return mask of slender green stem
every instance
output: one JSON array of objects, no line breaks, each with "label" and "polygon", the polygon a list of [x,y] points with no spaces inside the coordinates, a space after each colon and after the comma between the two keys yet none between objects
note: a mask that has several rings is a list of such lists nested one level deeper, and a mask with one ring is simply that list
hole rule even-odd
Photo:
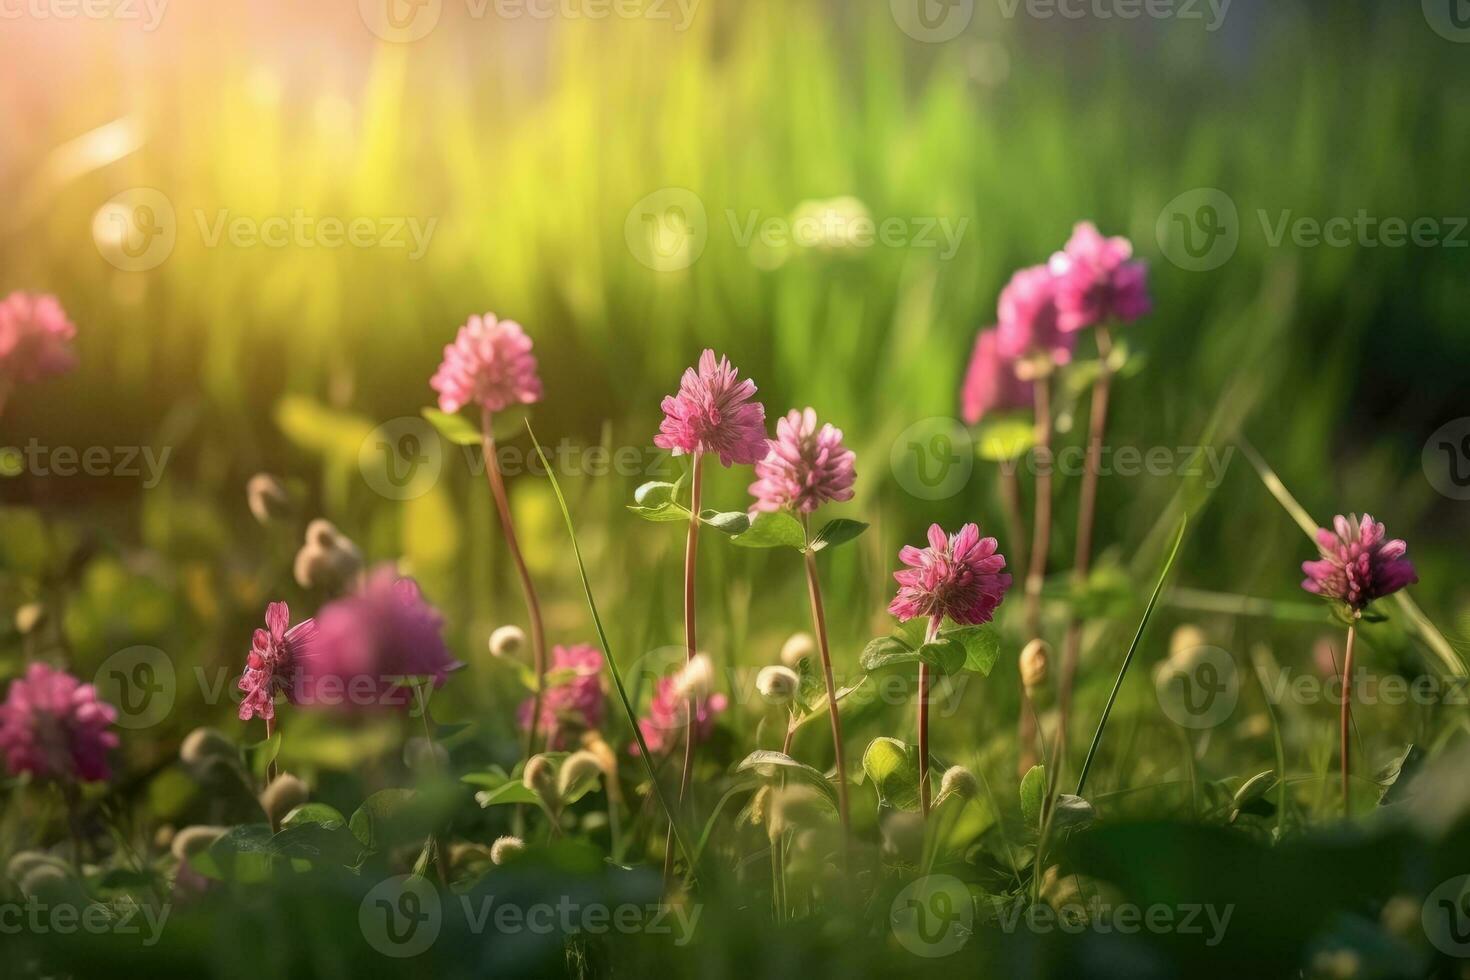
[{"label": "slender green stem", "polygon": [[590,587],[589,579],[567,503],[554,472],[528,422],[527,427],[536,450],[549,479],[568,530],[580,579],[597,635],[619,700],[638,746],[639,752],[654,792],[667,818],[676,843],[685,856],[690,876],[695,874],[695,856],[679,826],[676,814],[659,781],[653,765],[653,755],[639,726],[636,713],[628,696],[626,686],[611,650],[607,635]]},{"label": "slender green stem", "polygon": [[[844,743],[828,638],[827,626],[815,555],[809,548],[805,554],[809,597],[826,687],[834,748],[840,821],[844,831],[843,852],[845,861],[850,842],[851,830]],[[810,537],[809,519],[803,516],[803,526],[809,541]]]},{"label": "slender green stem", "polygon": [[1188,521],[1187,514],[1181,521],[1172,547],[1145,610],[1138,628],[1126,654],[1100,719],[1082,768],[1075,795],[1083,795],[1088,774],[1100,744],[1108,719],[1132,660],[1152,615],[1169,574],[1177,557],[1186,531]]},{"label": "slender green stem", "polygon": [[[929,664],[921,662],[919,666],[918,695],[918,722],[919,784],[922,816],[927,820],[931,806],[931,789],[929,775],[929,740],[928,736],[930,681]],[[937,637],[941,622],[941,616],[932,616],[927,627],[925,643],[932,643]],[[837,705],[833,704],[832,709],[835,714]]]},{"label": "slender green stem", "polygon": [[1348,819],[1351,815],[1350,798],[1350,746],[1352,678],[1354,662],[1356,627],[1355,623],[1348,625],[1344,661],[1340,718],[1341,766],[1341,777],[1344,817]]},{"label": "slender green stem", "polygon": [[[686,667],[691,665],[696,655],[696,582],[697,552],[702,496],[703,461],[701,453],[695,452],[692,457],[691,502],[686,541],[684,580],[684,624],[686,647]],[[697,728],[699,692],[691,687],[686,706],[684,752],[679,793],[679,805],[683,807],[690,790],[694,761]],[[674,849],[672,839],[673,829],[671,824],[666,842],[663,874],[666,883],[672,878]]]}]

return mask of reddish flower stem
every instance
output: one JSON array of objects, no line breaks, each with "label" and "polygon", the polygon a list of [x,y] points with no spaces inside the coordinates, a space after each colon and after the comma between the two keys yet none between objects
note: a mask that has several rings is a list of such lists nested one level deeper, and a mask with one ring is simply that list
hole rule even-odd
[{"label": "reddish flower stem", "polygon": [[[844,743],[828,640],[827,626],[814,553],[808,550],[805,555],[809,595],[816,634],[823,668],[834,747],[840,820],[844,830],[844,856],[851,832]],[[804,526],[809,524],[808,518],[803,517]],[[807,536],[810,540],[810,529],[806,526]]]},{"label": "reddish flower stem", "polygon": [[[931,807],[931,790],[929,776],[929,743],[928,732],[929,712],[930,676],[928,664],[921,662],[919,668],[918,739],[919,765],[919,783],[921,810],[923,817],[927,820]],[[925,643],[932,643],[937,638],[942,618],[934,615],[930,620],[926,633]]]},{"label": "reddish flower stem", "polygon": [[[1091,566],[1102,443],[1105,435],[1112,374],[1108,362],[1111,351],[1111,338],[1107,327],[1099,325],[1095,330],[1101,371],[1093,387],[1089,426],[1089,437],[1084,471],[1080,492],[1074,572],[1074,579],[1079,586],[1086,582]],[[1083,623],[1081,617],[1074,614],[1070,619],[1064,643],[1058,697],[1059,718],[1056,750],[1059,756],[1065,751],[1075,678],[1079,662]]]},{"label": "reddish flower stem", "polygon": [[482,435],[486,474],[508,549],[518,574],[527,606],[530,621],[534,672],[536,683],[526,743],[526,755],[528,759],[535,753],[543,694],[546,663],[545,636],[542,615],[538,598],[516,536],[503,478],[498,468],[498,457],[493,431],[493,416],[487,408],[482,413]]},{"label": "reddish flower stem", "polygon": [[[278,775],[276,762],[274,755],[268,765],[267,778],[267,785],[274,782]],[[266,738],[268,742],[273,737],[275,728],[273,717],[265,717]]]},{"label": "reddish flower stem", "polygon": [[1348,626],[1344,659],[1340,722],[1341,777],[1344,813],[1345,818],[1350,817],[1350,743],[1349,739],[1351,723],[1351,697],[1356,629],[1356,623]]},{"label": "reddish flower stem", "polygon": [[[692,662],[696,653],[696,572],[698,539],[702,501],[703,453],[695,452],[692,456],[690,519],[686,539],[684,584],[684,625],[686,645],[686,666]],[[681,809],[689,790],[692,779],[698,712],[698,691],[691,690],[686,708],[684,753],[679,795]],[[673,829],[671,825],[666,842],[664,877],[666,884],[672,876],[674,850]]]}]

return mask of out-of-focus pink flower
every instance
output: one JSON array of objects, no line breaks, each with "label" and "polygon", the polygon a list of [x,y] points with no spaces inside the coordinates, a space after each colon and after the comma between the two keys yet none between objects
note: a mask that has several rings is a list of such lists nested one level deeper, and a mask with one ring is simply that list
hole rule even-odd
[{"label": "out-of-focus pink flower", "polygon": [[959,624],[977,625],[989,622],[1012,582],[1012,576],[1002,571],[1006,563],[994,538],[981,538],[978,526],[969,522],[956,535],[948,536],[938,524],[931,525],[928,532],[929,547],[924,549],[905,546],[898,555],[906,567],[893,574],[900,587],[888,610],[902,621],[923,617],[947,617]]},{"label": "out-of-focus pink flower", "polygon": [[453,413],[471,403],[494,413],[515,404],[530,404],[541,400],[542,390],[531,340],[517,322],[497,319],[493,313],[472,316],[460,329],[454,342],[444,347],[444,359],[431,380],[431,387],[439,393],[439,404],[442,411]]},{"label": "out-of-focus pink flower", "polygon": [[724,357],[716,358],[714,351],[706,349],[702,354],[696,368],[686,369],[677,394],[663,398],[661,408],[665,415],[654,441],[657,446],[670,450],[675,454],[716,453],[724,466],[756,463],[767,455],[764,406],[752,400],[757,390],[753,381],[739,379],[737,369]]},{"label": "out-of-focus pink flower", "polygon": [[[688,707],[691,695],[696,705],[693,737],[697,743],[706,740],[713,732],[717,715],[726,710],[728,702],[724,694],[712,691],[713,667],[706,654],[700,653],[677,672],[657,680],[647,716],[638,720],[639,728],[652,753],[661,753],[681,744],[681,734],[687,729]],[[629,751],[637,755],[638,747],[635,740]]]},{"label": "out-of-focus pink flower", "polygon": [[265,615],[266,629],[255,629],[246,666],[236,685],[244,694],[238,712],[240,720],[247,721],[256,716],[272,721],[275,714],[274,700],[277,694],[291,695],[296,674],[303,656],[307,656],[317,634],[317,623],[310,618],[294,627],[289,627],[289,608],[285,602],[273,602],[268,605]]},{"label": "out-of-focus pink flower", "polygon": [[1015,362],[1000,355],[998,329],[991,328],[981,332],[977,337],[965,378],[961,396],[962,417],[967,424],[976,425],[990,412],[1029,408],[1033,403],[1032,383],[1018,379],[1015,370]]},{"label": "out-of-focus pink flower", "polygon": [[998,349],[1003,358],[1014,359],[1044,353],[1054,364],[1062,365],[1070,362],[1076,339],[1075,335],[1063,331],[1059,325],[1059,309],[1057,303],[1058,281],[1047,265],[1037,265],[1018,270],[1002,291],[998,303]]},{"label": "out-of-focus pink flower", "polygon": [[1113,319],[1129,323],[1147,314],[1152,307],[1147,288],[1147,267],[1142,261],[1131,261],[1132,244],[1124,237],[1104,237],[1091,222],[1078,223],[1064,249],[1052,257],[1050,266],[1057,279],[1056,296],[1060,329],[1071,333]]},{"label": "out-of-focus pink flower", "polygon": [[1418,581],[1414,566],[1405,556],[1408,545],[1401,539],[1387,540],[1385,525],[1374,521],[1371,515],[1366,514],[1360,519],[1355,515],[1334,517],[1334,531],[1322,528],[1317,531],[1317,542],[1321,559],[1303,562],[1302,569],[1306,577],[1301,586],[1307,591],[1345,603],[1353,611],[1362,611],[1373,601],[1391,594]]},{"label": "out-of-focus pink flower", "polygon": [[[603,721],[604,702],[600,679],[603,657],[597,648],[583,644],[570,647],[554,647],[550,672],[571,671],[571,676],[547,688],[543,694],[538,730],[551,732],[548,744],[552,750],[561,750],[574,743],[580,732],[598,728]],[[535,698],[528,698],[518,708],[518,722],[522,730],[529,730]]]},{"label": "out-of-focus pink flower", "polygon": [[316,636],[298,657],[299,667],[294,682],[296,704],[353,708],[412,706],[414,693],[404,682],[405,678],[430,677],[437,688],[452,670],[463,666],[452,657],[442,636],[443,616],[425,600],[415,580],[399,577],[390,565],[381,565],[369,572],[357,591],[328,603],[316,617]]},{"label": "out-of-focus pink flower", "polygon": [[111,778],[106,753],[118,745],[118,736],[109,729],[118,716],[115,707],[98,700],[95,687],[43,663],[31,663],[24,677],[12,681],[5,702],[0,705],[0,748],[12,776],[27,772],[39,779],[70,781],[96,781]]},{"label": "out-of-focus pink flower", "polygon": [[77,331],[55,296],[16,291],[0,302],[0,383],[29,383],[70,371],[76,366],[76,357],[71,345]]},{"label": "out-of-focus pink flower", "polygon": [[748,489],[757,499],[753,508],[759,511],[776,511],[788,507],[800,514],[809,514],[828,501],[848,501],[854,496],[855,454],[843,445],[843,431],[825,423],[819,429],[816,411],[809,407],[803,411],[793,410],[777,422],[777,438],[769,441],[767,456],[755,465],[756,482]]}]

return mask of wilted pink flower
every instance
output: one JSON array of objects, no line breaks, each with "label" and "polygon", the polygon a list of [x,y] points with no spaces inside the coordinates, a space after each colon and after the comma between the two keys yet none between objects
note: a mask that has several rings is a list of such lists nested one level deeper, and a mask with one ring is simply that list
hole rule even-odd
[{"label": "wilted pink flower", "polygon": [[1015,370],[1015,362],[1002,356],[999,351],[997,328],[991,328],[981,332],[977,337],[965,378],[961,396],[962,417],[967,424],[976,425],[990,412],[1027,408],[1033,405],[1032,383],[1018,379]]},{"label": "wilted pink flower", "polygon": [[438,393],[441,411],[453,413],[470,404],[476,404],[491,412],[500,411],[512,405],[536,403],[542,396],[542,385],[537,372],[537,362],[532,353],[532,342],[517,322],[497,319],[493,313],[474,315],[460,329],[454,342],[444,348],[444,360],[429,383]]},{"label": "wilted pink flower", "polygon": [[1344,603],[1354,611],[1361,611],[1373,601],[1391,594],[1418,581],[1414,566],[1406,557],[1407,544],[1401,539],[1386,540],[1386,528],[1366,513],[1360,520],[1356,515],[1334,517],[1334,532],[1321,527],[1317,532],[1317,543],[1322,559],[1302,563],[1302,569],[1307,577],[1301,585],[1305,590]]},{"label": "wilted pink flower", "polygon": [[265,616],[267,629],[255,629],[246,667],[237,683],[238,688],[245,693],[237,712],[241,721],[247,721],[256,716],[272,721],[275,713],[274,700],[277,693],[291,694],[299,665],[316,639],[317,627],[315,620],[308,619],[294,627],[289,627],[289,608],[285,602],[273,602],[268,605]]},{"label": "wilted pink flower", "polygon": [[0,384],[19,382],[29,383],[72,370],[77,363],[72,344],[76,331],[55,296],[16,291],[0,302]]},{"label": "wilted pink flower", "polygon": [[793,410],[777,422],[777,438],[769,441],[767,455],[754,466],[757,479],[748,489],[757,499],[753,509],[761,511],[776,511],[788,506],[800,514],[809,514],[826,501],[849,501],[853,496],[855,454],[843,445],[843,432],[827,423],[818,428],[815,410],[808,408],[803,411]]},{"label": "wilted pink flower", "polygon": [[1091,222],[1082,222],[1075,226],[1073,234],[1062,251],[1052,257],[1050,265],[1057,278],[1056,295],[1060,330],[1072,332],[1113,319],[1128,323],[1147,314],[1152,306],[1147,290],[1147,267],[1142,261],[1131,261],[1132,244],[1124,237],[1105,238]]},{"label": "wilted pink flower", "polygon": [[1012,576],[1002,571],[1006,564],[994,538],[981,538],[978,526],[969,522],[955,536],[948,536],[938,524],[931,525],[928,532],[929,547],[924,549],[904,546],[898,556],[907,567],[893,574],[900,587],[888,610],[902,621],[922,617],[947,617],[960,624],[977,625],[989,622],[1012,582]]},{"label": "wilted pink flower", "polygon": [[294,701],[300,704],[357,707],[404,707],[412,704],[414,696],[404,679],[430,677],[436,687],[443,683],[449,672],[461,666],[450,654],[442,636],[443,616],[424,599],[415,580],[399,577],[390,565],[381,565],[369,572],[357,591],[328,603],[316,618],[316,637],[301,657]]},{"label": "wilted pink flower", "polygon": [[[690,692],[683,675],[679,673],[661,678],[657,681],[647,716],[638,720],[639,727],[651,753],[661,753],[681,743],[681,734],[686,728]],[[697,743],[709,738],[713,731],[716,717],[727,708],[728,700],[722,693],[693,691],[696,710],[696,721],[693,727],[693,737]],[[630,748],[635,755],[638,751],[636,740]]]},{"label": "wilted pink flower", "polygon": [[697,368],[685,369],[677,395],[664,397],[661,407],[665,415],[654,441],[657,446],[671,450],[675,454],[716,453],[724,466],[755,463],[766,455],[765,418],[763,405],[751,400],[757,390],[752,380],[739,380],[737,370],[724,358],[707,349],[701,355]]},{"label": "wilted pink flower", "polygon": [[5,702],[0,705],[0,752],[4,753],[8,770],[14,776],[27,771],[39,779],[94,781],[111,777],[106,754],[118,745],[118,735],[108,730],[118,717],[115,707],[98,700],[95,687],[43,663],[31,663],[24,677],[12,681]]},{"label": "wilted pink flower", "polygon": [[[598,648],[583,644],[570,647],[555,646],[549,673],[572,672],[567,678],[548,687],[543,693],[538,729],[551,733],[548,745],[553,750],[565,749],[580,731],[599,728],[603,719],[604,705],[600,674],[603,660]],[[535,698],[528,698],[518,708],[518,723],[523,730],[529,730]]]},{"label": "wilted pink flower", "polygon": [[1009,360],[1043,353],[1058,365],[1070,363],[1076,336],[1060,329],[1057,301],[1058,280],[1046,265],[1038,265],[1018,270],[1002,291],[998,303],[998,351]]}]

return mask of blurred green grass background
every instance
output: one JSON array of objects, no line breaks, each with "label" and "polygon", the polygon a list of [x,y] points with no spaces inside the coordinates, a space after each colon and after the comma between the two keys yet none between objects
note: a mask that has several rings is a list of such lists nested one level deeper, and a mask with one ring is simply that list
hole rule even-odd
[{"label": "blurred green grass background", "polygon": [[[1419,463],[1425,438],[1463,410],[1465,253],[1451,248],[1272,247],[1257,215],[1447,217],[1462,212],[1470,140],[1457,93],[1470,78],[1463,49],[1432,32],[1415,4],[1236,2],[1217,33],[1198,22],[1011,20],[984,3],[961,38],[931,46],[905,36],[884,4],[748,1],[702,5],[686,33],[654,21],[446,22],[416,45],[376,43],[351,10],[253,18],[241,8],[171,12],[157,38],[97,45],[60,81],[13,72],[3,173],[13,201],[0,235],[0,287],[56,291],[80,327],[80,370],[14,398],[0,424],[0,444],[171,446],[165,481],[148,491],[125,479],[6,480],[4,558],[17,603],[62,577],[70,545],[83,541],[93,554],[64,609],[67,638],[83,674],[124,645],[157,644],[184,666],[237,669],[266,600],[287,597],[302,616],[319,602],[289,581],[299,526],[262,533],[245,510],[244,482],[260,469],[300,481],[304,517],[329,516],[378,560],[401,557],[449,615],[457,652],[482,667],[451,684],[450,703],[509,731],[516,694],[485,662],[487,632],[523,615],[481,479],[447,447],[444,474],[428,494],[400,504],[373,492],[358,463],[371,429],[424,407],[440,349],[468,314],[488,310],[522,321],[535,340],[548,395],[532,417],[542,441],[648,447],[660,400],[705,345],[726,353],[758,383],[770,417],[807,403],[844,429],[859,458],[859,497],[840,511],[875,528],[826,570],[835,646],[852,671],[864,640],[884,629],[895,551],[932,521],[1001,530],[994,467],[980,462],[962,492],[935,502],[912,497],[895,479],[888,459],[901,432],[922,419],[953,415],[969,347],[1013,269],[1046,259],[1081,218],[1130,237],[1151,265],[1156,312],[1125,335],[1148,363],[1117,390],[1113,445],[1225,447],[1246,433],[1316,517],[1368,509],[1411,543],[1422,604],[1462,649],[1470,598],[1461,570],[1467,510],[1433,491]],[[1103,479],[1099,539],[1110,564],[1149,582],[1174,508],[1194,512],[1179,585],[1293,601],[1308,544],[1237,454],[1218,490],[1169,476]],[[622,510],[639,478],[565,475],[620,660],[678,642],[679,535]],[[787,556],[739,553],[712,539],[703,550],[703,646],[732,665],[771,663],[784,636],[807,625],[798,565]],[[958,253],[878,246],[835,254],[795,250],[778,266],[736,240],[726,214],[786,217],[805,200],[855,196],[878,218],[966,220]],[[413,262],[400,250],[206,247],[195,216],[289,214],[436,218],[427,254]],[[94,212],[113,195],[140,185],[164,191],[179,214],[178,246],[158,269],[128,273],[106,263],[91,238]],[[559,643],[592,639],[547,482],[518,477],[511,493]],[[1239,250],[1217,270],[1188,272],[1162,256],[1154,228],[1168,201],[1202,186],[1224,189],[1241,212]],[[654,272],[631,253],[623,232],[634,203],[666,186],[692,190],[709,214],[708,246],[688,270]],[[1016,643],[938,744],[983,744],[1013,727]],[[1309,617],[1210,621],[1215,640],[1236,650],[1264,639],[1283,661],[1306,663],[1318,632]],[[56,148],[119,118],[141,145],[113,162],[62,177]],[[1080,698],[1087,731],[1122,649],[1102,642],[1091,652]],[[1060,480],[1052,563],[1059,585],[1070,561],[1077,480]],[[229,721],[229,706],[202,707],[192,688],[170,726]],[[747,471],[712,480],[712,505],[743,507]],[[1403,634],[1386,630],[1367,655],[1398,663],[1416,657]],[[127,751],[164,757],[172,748],[134,739]],[[1200,616],[1173,607],[1164,625]],[[872,733],[901,722],[874,716]]]}]

